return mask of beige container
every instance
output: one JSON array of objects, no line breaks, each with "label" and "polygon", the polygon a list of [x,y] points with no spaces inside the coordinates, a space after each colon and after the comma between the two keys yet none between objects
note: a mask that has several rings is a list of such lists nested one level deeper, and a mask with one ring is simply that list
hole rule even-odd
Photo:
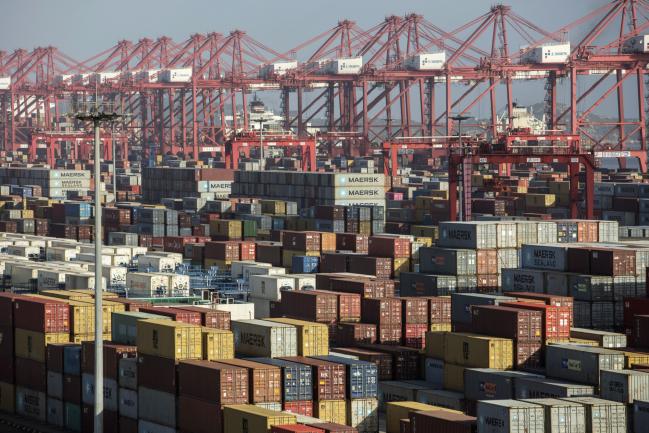
[{"label": "beige container", "polygon": [[230,405],[223,407],[224,432],[231,433],[268,433],[273,425],[296,424],[296,416],[290,413],[274,411],[251,405]]},{"label": "beige container", "polygon": [[266,320],[294,326],[297,328],[298,346],[298,355],[303,356],[325,356],[329,354],[329,331],[327,325],[295,319],[285,318],[271,318]]},{"label": "beige container", "polygon": [[68,333],[42,333],[16,328],[15,331],[15,339],[14,343],[15,349],[15,354],[17,357],[29,359],[40,362],[45,362],[46,358],[46,345],[49,344],[69,342],[70,337]]},{"label": "beige container", "polygon": [[409,418],[409,413],[415,411],[428,411],[441,410],[461,414],[462,412],[457,411],[440,407],[412,401],[404,401],[400,402],[390,402],[386,404],[386,433],[400,433],[399,420]]},{"label": "beige container", "polygon": [[321,400],[314,403],[314,415],[321,420],[338,424],[346,424],[347,418],[347,408],[345,400]]},{"label": "beige container", "polygon": [[230,359],[234,358],[234,339],[232,331],[202,327],[203,359],[212,361],[222,359]]}]

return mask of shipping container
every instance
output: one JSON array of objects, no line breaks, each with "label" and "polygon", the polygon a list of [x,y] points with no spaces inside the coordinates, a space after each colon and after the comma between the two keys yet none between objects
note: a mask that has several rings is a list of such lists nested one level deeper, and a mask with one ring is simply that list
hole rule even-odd
[{"label": "shipping container", "polygon": [[238,354],[250,356],[275,357],[297,356],[298,350],[298,340],[296,327],[289,325],[263,320],[251,319],[253,320],[232,320],[231,324],[234,335],[235,343],[235,350]]},{"label": "shipping container", "polygon": [[344,365],[329,362],[311,358],[301,357],[284,357],[285,360],[310,366],[312,370],[312,381],[314,388],[314,400],[320,401],[323,400],[344,400],[346,393],[346,369]]},{"label": "shipping container", "polygon": [[266,358],[248,358],[252,361],[272,365],[280,368],[282,373],[282,386],[283,392],[282,396],[284,402],[307,401],[309,406],[312,406],[311,402],[313,394],[312,375],[310,366],[303,364],[278,359]]},{"label": "shipping container", "polygon": [[282,381],[280,368],[272,365],[239,359],[224,359],[219,362],[248,370],[249,390],[249,399],[252,404],[262,403],[281,402],[282,392]]},{"label": "shipping container", "polygon": [[546,379],[542,377],[517,377],[514,379],[515,399],[540,398],[560,398],[576,396],[587,396],[594,395],[596,388],[591,385],[587,385],[571,382],[566,382],[555,379]]},{"label": "shipping container", "polygon": [[287,413],[273,411],[250,405],[233,405],[224,407],[223,411],[224,431],[235,433],[242,433],[253,432],[266,433],[270,432],[271,427],[275,425],[292,424],[296,424],[296,419],[295,415]]},{"label": "shipping container", "polygon": [[347,399],[359,399],[376,398],[378,394],[378,370],[376,364],[370,362],[330,355],[317,357],[319,359],[330,362],[344,365],[346,369]]},{"label": "shipping container", "polygon": [[569,401],[550,398],[541,398],[539,399],[528,399],[527,402],[544,407],[545,433],[587,433],[586,427],[585,410],[583,405]]},{"label": "shipping container", "polygon": [[117,343],[129,345],[135,345],[137,336],[137,321],[145,319],[171,320],[171,317],[148,313],[140,312],[116,312],[111,314],[111,330],[112,340]]},{"label": "shipping container", "polygon": [[247,368],[203,360],[185,360],[178,363],[178,390],[181,395],[193,397],[214,403],[225,404],[249,403],[249,377]]},{"label": "shipping container", "polygon": [[602,369],[600,372],[600,396],[605,399],[620,402],[626,404],[632,404],[636,400],[649,401],[649,373],[633,370],[606,370]]},{"label": "shipping container", "polygon": [[176,360],[185,359],[202,359],[202,342],[201,327],[185,323],[162,320],[148,320],[137,320],[137,344],[139,353],[162,357]]},{"label": "shipping container", "polygon": [[564,345],[551,345],[546,346],[546,365],[548,377],[574,381],[580,383],[599,386],[600,374],[600,369],[605,369],[620,370],[624,368],[624,356],[622,353],[607,349],[592,347]]},{"label": "shipping container", "polygon": [[444,357],[445,362],[468,367],[510,369],[514,366],[514,346],[512,340],[503,338],[483,336],[475,334],[457,333],[444,333],[443,348]]},{"label": "shipping container", "polygon": [[347,419],[347,402],[344,400],[320,400],[314,403],[314,416],[324,421],[339,424],[345,424]]},{"label": "shipping container", "polygon": [[377,365],[378,381],[388,381],[393,379],[393,356],[389,353],[379,352],[353,347],[338,347],[330,353],[332,354],[352,357],[352,359],[358,359],[373,363]]},{"label": "shipping container", "polygon": [[472,416],[451,412],[444,410],[436,410],[432,411],[418,411],[410,412],[409,417],[409,425],[408,427],[412,429],[409,433],[424,432],[463,433],[473,433],[476,429],[476,418]]},{"label": "shipping container", "polygon": [[231,331],[213,328],[203,327],[202,332],[203,358],[211,361],[216,360],[233,358],[235,354],[233,333]]},{"label": "shipping container", "polygon": [[491,400],[516,399],[515,386],[519,378],[544,378],[542,376],[531,373],[512,371],[505,371],[489,368],[467,368],[465,371],[465,394],[467,399],[472,400]]},{"label": "shipping container", "polygon": [[444,411],[445,412],[457,414],[461,414],[462,412],[450,410],[435,406],[416,402],[414,401],[402,401],[400,402],[390,402],[386,404],[386,433],[400,433],[399,424],[399,420],[409,418],[410,414],[416,412]]},{"label": "shipping container", "polygon": [[487,401],[479,401],[477,405],[477,419],[478,431],[482,433],[504,433],[515,432],[538,433],[545,433],[544,409],[542,406],[521,401],[513,400],[491,400]]},{"label": "shipping container", "polygon": [[472,321],[471,305],[497,305],[501,302],[515,301],[515,298],[508,296],[493,295],[476,293],[453,293],[451,296],[451,311],[453,324],[471,325]]},{"label": "shipping container", "polygon": [[318,356],[327,355],[329,351],[329,330],[327,326],[322,324],[295,319],[285,318],[274,318],[268,320],[293,326],[297,329],[298,356]]},{"label": "shipping container", "polygon": [[586,429],[587,432],[598,433],[627,433],[627,427],[626,406],[622,403],[614,402],[593,397],[573,397],[564,399],[567,401],[579,404],[585,407]]}]

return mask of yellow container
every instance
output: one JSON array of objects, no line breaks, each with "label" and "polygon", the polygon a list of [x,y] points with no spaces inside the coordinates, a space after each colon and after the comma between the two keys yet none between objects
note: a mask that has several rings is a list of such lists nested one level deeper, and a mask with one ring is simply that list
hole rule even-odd
[{"label": "yellow container", "polygon": [[286,202],[278,200],[260,200],[261,208],[263,214],[280,215],[286,215]]},{"label": "yellow container", "polygon": [[70,312],[71,334],[76,335],[93,334],[95,329],[94,322],[94,304],[89,302],[85,302],[74,300],[69,300]]},{"label": "yellow container", "polygon": [[327,325],[318,323],[295,319],[287,318],[270,318],[265,320],[267,320],[294,326],[297,328],[298,344],[298,355],[303,356],[325,356],[329,354],[329,331]]},{"label": "yellow container", "polygon": [[179,360],[186,359],[202,359],[202,330],[200,326],[179,322],[162,320],[148,319],[148,320],[137,320],[137,336],[136,340],[139,353]]},{"label": "yellow container", "polygon": [[633,352],[623,352],[625,357],[625,369],[631,369],[634,364],[640,364],[649,365],[649,353]]},{"label": "yellow container", "polygon": [[368,236],[373,234],[372,231],[372,222],[370,221],[360,221],[358,227],[359,227],[358,232],[359,234],[368,235]]},{"label": "yellow container", "polygon": [[336,251],[336,233],[330,232],[321,232],[321,252]]},{"label": "yellow container", "polygon": [[431,332],[425,332],[425,352],[427,357],[439,359],[444,359],[445,347],[446,335],[450,332],[440,332],[431,330]]},{"label": "yellow container", "polygon": [[408,258],[394,258],[393,260],[393,264],[394,274],[395,278],[399,276],[401,272],[409,272],[410,270],[410,259]]},{"label": "yellow container", "polygon": [[44,290],[39,292],[40,295],[59,299],[80,301],[78,300],[85,300],[87,301],[93,299],[90,295],[73,291],[67,290]]},{"label": "yellow container", "polygon": [[14,413],[15,409],[15,388],[13,384],[2,382],[0,382],[0,411],[7,413]]},{"label": "yellow container", "polygon": [[[433,241],[434,241],[432,237],[422,236],[415,236],[414,242],[421,244],[422,244],[423,247],[430,247],[433,245]],[[435,228],[436,230],[436,227],[432,227]]]},{"label": "yellow container", "polygon": [[447,389],[460,392],[464,392],[464,375],[465,367],[449,363],[444,363],[444,377],[443,379],[444,389]]},{"label": "yellow container", "polygon": [[230,359],[234,358],[234,342],[233,333],[230,331],[212,328],[202,327],[202,335],[203,355],[204,359],[212,361],[222,359]]},{"label": "yellow container", "polygon": [[440,323],[438,324],[430,324],[430,331],[433,332],[450,332],[452,328],[451,323]]},{"label": "yellow container", "polygon": [[[95,337],[94,333],[90,333],[92,334],[79,334],[71,335],[70,338],[70,342],[77,344],[79,344],[85,341],[94,341]],[[112,334],[108,333],[110,334],[103,334],[102,339],[104,341],[111,341],[112,339]]]},{"label": "yellow container", "polygon": [[210,223],[210,233],[213,235],[217,235],[223,237],[227,239],[240,239],[242,236],[242,221],[238,220],[211,220]]},{"label": "yellow container", "polygon": [[569,338],[569,342],[571,343],[596,347],[600,346],[598,342],[594,340],[590,340],[578,338],[571,338],[573,337]]},{"label": "yellow container", "polygon": [[14,335],[15,356],[33,360],[40,362],[46,362],[46,345],[56,343],[66,343],[70,341],[69,333],[42,333],[16,328]]},{"label": "yellow container", "polygon": [[[70,292],[75,293],[86,295],[89,297],[94,298],[95,291],[90,289],[73,289],[69,290],[66,291]],[[118,298],[119,296],[117,293],[105,291],[102,291],[102,299],[107,299]]]},{"label": "yellow container", "polygon": [[526,205],[529,207],[541,208],[554,206],[556,202],[556,196],[553,194],[533,194],[529,193],[525,195],[526,201]]},{"label": "yellow container", "polygon": [[402,401],[400,402],[390,402],[386,403],[386,433],[400,433],[399,421],[405,418],[409,418],[409,413],[416,411],[426,411],[441,410],[456,413],[461,413],[461,412],[432,405],[410,401]]},{"label": "yellow container", "polygon": [[446,333],[444,340],[444,361],[448,363],[459,365],[466,367],[483,368],[493,368],[506,370],[513,368],[513,357],[514,353],[512,340],[508,339],[464,333]]},{"label": "yellow container", "polygon": [[346,400],[320,400],[315,403],[314,408],[314,416],[324,421],[345,425],[347,420],[346,405]]},{"label": "yellow container", "polygon": [[224,432],[231,433],[268,433],[273,425],[292,424],[296,424],[297,420],[295,415],[285,412],[275,411],[251,405],[231,405],[223,407],[223,412]]}]

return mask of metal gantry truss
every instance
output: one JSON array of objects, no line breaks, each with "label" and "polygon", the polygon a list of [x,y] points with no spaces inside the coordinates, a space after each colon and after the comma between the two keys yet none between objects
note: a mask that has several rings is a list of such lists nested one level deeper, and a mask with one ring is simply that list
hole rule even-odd
[{"label": "metal gantry truss", "polygon": [[[121,112],[133,113],[118,125],[117,132],[128,137],[128,149],[145,157],[152,151],[196,158],[201,151],[223,145],[234,133],[250,131],[249,93],[280,99],[284,128],[291,129],[299,136],[307,136],[309,123],[317,127],[320,141],[342,140],[347,155],[366,155],[372,146],[401,137],[451,136],[453,129],[452,115],[468,113],[484,102],[488,107],[490,121],[473,125],[495,137],[498,127],[497,109],[505,105],[511,127],[518,82],[539,81],[546,84],[539,100],[544,100],[548,128],[581,135],[583,143],[602,156],[637,157],[646,170],[646,96],[645,82],[649,53],[622,53],[622,43],[634,36],[649,33],[649,2],[645,0],[615,0],[595,9],[581,18],[549,32],[502,4],[491,7],[487,12],[454,29],[448,31],[419,15],[391,16],[367,30],[348,19],[284,52],[276,51],[239,30],[228,33],[195,34],[179,44],[167,37],[122,42],[84,61],[77,62],[54,47],[0,53],[0,77],[11,77],[11,84],[0,92],[0,139],[3,150],[12,151],[39,144],[38,134],[69,131],[71,121],[61,115],[94,95],[119,107]],[[561,42],[577,34],[586,36],[572,41],[570,57],[565,63],[528,64],[520,61],[528,51],[540,45]],[[414,54],[443,51],[448,55],[443,69],[420,71],[406,69],[403,62]],[[358,74],[338,75],[322,71],[323,62],[342,57],[363,57],[363,67]],[[191,78],[185,82],[161,82],[138,79],[138,72],[191,67]],[[298,67],[281,74],[259,75],[260,67],[274,62],[299,60]],[[115,79],[70,81],[67,76],[115,71]],[[615,99],[615,119],[604,119],[593,116],[607,99]],[[88,126],[75,119],[71,131],[82,131]]]}]

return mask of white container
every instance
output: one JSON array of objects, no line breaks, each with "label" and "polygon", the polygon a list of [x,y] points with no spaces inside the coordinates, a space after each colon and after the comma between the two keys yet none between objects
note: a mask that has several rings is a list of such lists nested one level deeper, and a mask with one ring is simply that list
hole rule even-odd
[{"label": "white container", "polygon": [[46,247],[46,260],[51,261],[70,261],[76,258],[78,253],[77,248],[55,247]]},{"label": "white container", "polygon": [[266,299],[251,297],[249,299],[254,305],[255,319],[265,319],[271,316],[270,311],[271,313],[271,304],[273,301]]},{"label": "white container", "polygon": [[47,371],[47,392],[48,396],[53,397],[59,399],[63,399],[63,374],[51,371]]},{"label": "white container", "polygon": [[38,258],[40,255],[40,248],[33,246],[11,245],[5,249],[6,254],[29,258]]},{"label": "white container", "polygon": [[263,320],[232,320],[231,325],[237,354],[252,356],[272,357],[280,357],[297,356],[297,328],[291,325]]},{"label": "white container", "polygon": [[255,315],[254,310],[254,304],[249,302],[237,302],[233,303],[226,303],[213,305],[214,309],[222,311],[229,311],[231,314],[231,320],[239,320],[254,319]]},{"label": "white container", "polygon": [[367,174],[345,173],[339,173],[335,174],[331,174],[326,180],[327,184],[326,186],[344,187],[380,187],[385,185],[385,176],[382,174]]},{"label": "white container", "polygon": [[61,285],[65,285],[66,275],[66,270],[44,269],[38,269],[37,272],[37,286],[38,290],[59,289]]},{"label": "white container", "polygon": [[[114,379],[104,378],[104,405],[107,410],[116,411],[118,410],[118,388],[117,383]],[[82,400],[84,404],[90,405],[94,405],[94,375],[85,373],[82,373]]]},{"label": "white container", "polygon": [[439,52],[437,53],[424,53],[415,55],[407,59],[405,63],[405,68],[412,70],[438,70],[443,69],[446,62],[446,52]]},{"label": "white container", "polygon": [[252,275],[250,278],[249,285],[252,296],[262,299],[266,299],[272,301],[281,301],[281,290],[295,290],[295,279],[289,276],[275,275]]},{"label": "white container", "polygon": [[286,269],[281,267],[274,267],[270,265],[263,263],[247,266],[249,265],[243,266],[243,279],[249,281],[251,276],[256,275],[283,275],[286,273]]},{"label": "white container", "polygon": [[84,73],[80,74],[75,74],[72,78],[72,84],[77,85],[87,85],[90,83],[90,79],[92,75],[91,73]]},{"label": "white container", "polygon": [[[102,273],[103,277],[107,280],[108,287],[122,286],[126,284],[127,268],[122,266],[102,266]],[[89,272],[94,272],[94,264],[89,264]]]},{"label": "white container", "polygon": [[245,266],[254,266],[258,265],[268,267],[272,264],[256,262],[252,260],[246,260],[244,261],[233,261],[231,265],[231,276],[234,278],[241,278],[245,275],[243,271]]},{"label": "white container", "polygon": [[288,61],[286,62],[276,62],[271,64],[263,65],[260,69],[259,77],[266,78],[275,75],[281,76],[286,74],[287,71],[298,68],[298,61]]},{"label": "white container", "polygon": [[627,40],[623,42],[622,52],[627,53],[645,53],[649,52],[649,35],[638,35]]},{"label": "white container", "polygon": [[478,432],[483,433],[545,433],[544,407],[522,401],[510,400],[484,400],[477,403],[477,418]]},{"label": "white container", "polygon": [[[95,257],[93,252],[93,254],[87,253],[81,253],[77,255],[76,260],[91,263],[95,263]],[[109,255],[102,254],[101,258],[102,264],[102,265],[106,266],[110,266],[112,263],[111,256]]]},{"label": "white container", "polygon": [[316,290],[316,279],[315,275],[311,274],[290,274],[290,277],[294,279],[294,284],[295,290]]},{"label": "white container", "polygon": [[93,74],[90,79],[90,84],[105,84],[118,81],[120,76],[120,72],[107,71],[105,72],[101,72]]},{"label": "white container", "polygon": [[560,43],[562,44],[549,45],[545,45],[538,47],[536,47],[527,52],[523,57],[523,62],[527,63],[543,64],[566,63],[569,59],[571,48],[570,43]]},{"label": "white container", "polygon": [[335,60],[328,64],[328,73],[336,75],[340,75],[359,74],[363,66],[363,57],[351,57],[349,58],[339,58]]},{"label": "white container", "polygon": [[182,297],[190,295],[190,279],[189,275],[173,274],[160,274],[166,276],[168,280],[168,296],[173,297]]},{"label": "white container", "polygon": [[162,81],[168,83],[189,83],[192,79],[192,68],[179,68],[175,69],[169,69],[162,71]]},{"label": "white container", "polygon": [[118,408],[120,416],[124,416],[129,418],[136,419],[138,418],[138,392],[133,390],[124,388],[119,388]]},{"label": "white container", "polygon": [[136,80],[141,82],[154,83],[159,81],[160,75],[160,70],[158,69],[151,69],[153,70],[140,71],[137,75]]},{"label": "white container", "polygon": [[0,90],[7,90],[10,88],[11,84],[11,77],[0,77]]},{"label": "white container", "polygon": [[143,272],[173,272],[176,267],[176,261],[173,257],[169,257],[157,256],[148,254],[146,255],[138,257],[138,271]]},{"label": "white container", "polygon": [[169,292],[169,276],[158,273],[151,273],[129,272],[126,276],[126,286],[129,290],[129,297],[153,297],[166,296]]},{"label": "white container", "polygon": [[[78,272],[78,273],[66,273],[65,288],[67,290],[73,290],[75,289],[80,290],[95,289],[95,278],[94,274],[89,272],[87,273]],[[106,278],[102,277],[102,290],[107,290],[107,283]]]}]

